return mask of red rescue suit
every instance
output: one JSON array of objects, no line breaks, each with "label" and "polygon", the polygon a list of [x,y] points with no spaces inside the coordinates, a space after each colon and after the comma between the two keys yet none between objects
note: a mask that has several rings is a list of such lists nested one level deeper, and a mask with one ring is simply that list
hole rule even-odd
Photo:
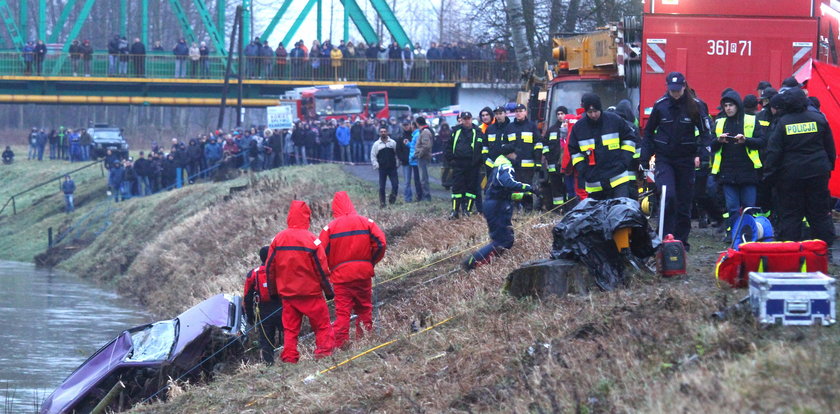
[{"label": "red rescue suit", "polygon": [[304,202],[296,200],[291,203],[287,219],[288,228],[278,233],[270,245],[269,258],[266,263],[268,288],[270,296],[281,296],[283,304],[284,348],[280,358],[285,362],[296,363],[299,359],[297,345],[302,316],[307,316],[316,338],[315,358],[331,355],[334,344],[334,337],[324,293],[330,298],[333,294],[329,279],[330,273],[323,247],[319,239],[308,230],[310,226],[310,209]]},{"label": "red rescue suit", "polygon": [[279,344],[275,338],[282,338],[282,305],[279,298],[271,298],[268,288],[266,269],[264,265],[253,269],[247,274],[244,289],[243,303],[249,324],[255,327],[260,345],[260,351],[263,361],[269,364],[274,364],[274,350]]},{"label": "red rescue suit", "polygon": [[335,290],[335,308],[336,318],[333,326],[335,334],[336,346],[342,346],[349,338],[350,312],[355,312],[358,317],[356,324],[356,337],[361,339],[364,329],[370,331],[372,327],[372,279],[374,275],[374,265],[383,258],[386,250],[386,238],[380,228],[369,218],[358,215],[347,193],[342,191],[335,194],[332,205],[334,220],[323,229],[319,236],[327,256],[329,265],[332,270],[331,277]]}]

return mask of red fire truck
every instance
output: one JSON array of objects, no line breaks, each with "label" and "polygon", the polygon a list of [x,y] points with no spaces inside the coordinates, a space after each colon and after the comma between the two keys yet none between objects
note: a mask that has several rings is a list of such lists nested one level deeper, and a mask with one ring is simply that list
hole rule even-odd
[{"label": "red fire truck", "polygon": [[554,39],[554,54],[557,64],[548,70],[550,80],[540,95],[538,112],[548,125],[553,122],[553,108],[559,105],[576,108],[583,93],[591,91],[600,94],[606,107],[626,98],[637,104],[643,123],[653,104],[665,91],[665,76],[673,70],[684,73],[690,85],[714,112],[722,89],[731,87],[743,95],[754,92],[759,81],[767,80],[777,89],[783,78],[809,70],[812,60],[837,64],[838,56],[836,47],[840,0],[746,0],[735,2],[728,0],[646,0],[641,25],[636,18],[627,18],[621,23],[593,33]]},{"label": "red fire truck", "polygon": [[293,102],[297,105],[298,118],[305,121],[343,120],[372,119],[387,119],[389,115],[389,106],[388,93],[384,91],[371,92],[367,94],[365,102],[359,88],[354,85],[337,84],[302,88],[297,88],[282,97],[280,101]]}]

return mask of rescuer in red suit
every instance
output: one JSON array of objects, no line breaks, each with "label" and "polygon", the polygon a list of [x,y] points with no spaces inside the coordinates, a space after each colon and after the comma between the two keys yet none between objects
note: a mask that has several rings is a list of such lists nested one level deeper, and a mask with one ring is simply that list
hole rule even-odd
[{"label": "rescuer in red suit", "polygon": [[244,287],[244,305],[249,324],[255,327],[259,340],[261,357],[269,366],[274,364],[274,350],[279,344],[278,337],[282,340],[282,305],[279,298],[272,298],[268,290],[268,285],[266,277],[265,263],[268,258],[269,246],[263,246],[259,252],[260,261],[261,265],[248,272]]},{"label": "rescuer in red suit", "polygon": [[307,317],[314,332],[316,342],[315,359],[330,355],[334,347],[334,336],[325,297],[330,301],[334,295],[329,279],[330,271],[321,241],[308,230],[310,226],[310,209],[303,201],[294,200],[291,204],[287,219],[288,228],[278,233],[270,245],[270,255],[266,265],[269,294],[279,296],[283,304],[282,321],[284,328],[284,348],[280,356],[283,362],[296,363],[299,359],[297,348],[298,337],[303,316]]},{"label": "rescuer in red suit", "polygon": [[349,338],[349,328],[351,311],[357,313],[356,338],[363,336],[363,328],[369,332],[372,328],[372,279],[374,275],[374,267],[384,256],[386,249],[386,239],[384,234],[374,221],[357,213],[347,193],[342,191],[335,193],[332,205],[334,220],[324,227],[319,238],[326,253],[329,265],[332,270],[331,279],[334,284],[335,296],[334,300],[336,317],[334,327],[336,347],[342,346]]}]

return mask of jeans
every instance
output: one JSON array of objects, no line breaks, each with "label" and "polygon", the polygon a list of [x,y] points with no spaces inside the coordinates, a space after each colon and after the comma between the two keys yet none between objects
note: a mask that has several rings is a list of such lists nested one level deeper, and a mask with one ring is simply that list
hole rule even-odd
[{"label": "jeans", "polygon": [[403,174],[404,188],[404,198],[405,202],[412,202],[412,196],[413,196],[411,188],[412,176],[413,171],[412,170],[412,166],[408,165],[401,166]]},{"label": "jeans", "polygon": [[351,162],[352,160],[351,156],[350,145],[340,145],[339,148],[339,153],[337,157],[340,160],[346,162]]},{"label": "jeans", "polygon": [[130,181],[123,181],[121,185],[121,191],[123,199],[124,200],[129,199],[133,196],[132,191],[132,182]]},{"label": "jeans", "polygon": [[389,200],[390,204],[394,204],[398,192],[399,182],[398,175],[396,166],[391,168],[379,168],[379,188],[380,204],[385,206],[385,199],[386,179],[389,179],[391,183],[391,190]]},{"label": "jeans", "polygon": [[333,143],[329,142],[331,143],[321,143],[320,145],[321,149],[320,154],[320,158],[325,162],[333,161],[332,153],[333,151]]},{"label": "jeans", "polygon": [[423,195],[423,200],[430,201],[431,199],[429,186],[428,165],[430,164],[430,160],[425,160],[421,159],[418,160],[419,178]]},{"label": "jeans", "polygon": [[364,162],[368,162],[369,163],[371,162],[370,155],[374,141],[364,141]]},{"label": "jeans", "polygon": [[119,70],[119,74],[122,75],[127,75],[128,71],[128,62],[126,61],[120,60],[118,64]]},{"label": "jeans", "polygon": [[109,55],[109,60],[108,75],[112,75],[116,73],[118,57],[115,55]]},{"label": "jeans", "polygon": [[371,81],[373,81],[375,77],[376,62],[374,61],[369,61],[367,62],[366,71],[366,80]]},{"label": "jeans", "polygon": [[174,78],[186,78],[187,67],[186,60],[183,58],[177,57],[175,61],[175,71]]},{"label": "jeans", "polygon": [[49,159],[56,159],[57,157],[57,143],[50,143],[50,152]]},{"label": "jeans", "polygon": [[741,208],[755,206],[756,200],[756,193],[757,186],[752,184],[746,185],[723,184],[723,191],[726,205],[726,209],[729,213],[729,228],[734,230],[734,226],[738,223]]},{"label": "jeans", "polygon": [[38,145],[37,148],[37,159],[40,161],[42,161],[45,147],[44,145]]},{"label": "jeans", "polygon": [[144,196],[151,195],[152,193],[151,185],[149,177],[145,176],[138,176],[138,188],[140,196]]},{"label": "jeans", "polygon": [[363,141],[351,141],[350,148],[351,146],[352,160],[354,162],[364,162],[366,158],[364,154],[363,154],[365,146]]},{"label": "jeans", "polygon": [[306,152],[306,148],[305,144],[300,146],[296,145],[295,148],[295,155],[297,162],[298,165],[306,165],[308,164]]},{"label": "jeans", "polygon": [[65,202],[65,210],[68,214],[69,213],[74,211],[74,203],[73,194],[64,194]]},{"label": "jeans", "polygon": [[82,145],[81,148],[82,156],[82,160],[85,161],[89,161],[90,159],[90,146],[88,145]]},{"label": "jeans", "polygon": [[37,145],[33,144],[30,144],[27,158],[28,160],[35,159],[37,155]]}]

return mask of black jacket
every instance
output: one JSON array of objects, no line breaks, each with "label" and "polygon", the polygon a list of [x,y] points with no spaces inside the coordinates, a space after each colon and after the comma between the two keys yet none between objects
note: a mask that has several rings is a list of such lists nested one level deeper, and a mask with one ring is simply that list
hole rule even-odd
[{"label": "black jacket", "polygon": [[138,158],[134,164],[134,169],[137,175],[141,177],[148,177],[152,175],[151,170],[152,166],[150,161],[144,158]]},{"label": "black jacket", "polygon": [[687,92],[679,100],[675,100],[667,94],[658,100],[654,105],[650,116],[644,128],[641,157],[643,165],[647,165],[652,155],[657,155],[657,161],[679,161],[693,163],[694,157],[698,156],[700,146],[708,145],[711,139],[709,134],[710,126],[707,113],[703,110],[704,105],[701,100],[694,98],[700,112],[699,119],[692,119],[686,108]]},{"label": "black jacket", "polygon": [[765,177],[772,180],[777,179],[791,180],[804,179],[821,176],[828,174],[834,169],[836,155],[832,132],[823,114],[807,110],[807,99],[801,90],[791,91],[791,101],[769,139],[764,172]]},{"label": "black jacket", "polygon": [[[765,146],[765,142],[760,125],[756,119],[755,127],[752,137],[747,137],[744,144],[722,143],[715,139],[711,144],[711,152],[712,162],[714,162],[715,155],[720,149],[721,155],[720,170],[717,174],[716,182],[727,184],[757,184],[760,180],[761,169],[756,169],[754,163],[748,156],[745,147],[752,150],[759,150]],[[732,136],[744,134],[745,118],[742,101],[738,93],[734,91],[729,91],[721,98],[721,108],[724,104],[724,101],[729,100],[734,101],[739,110],[733,117],[727,117],[723,111],[724,117],[716,120],[712,128],[713,136],[717,137],[717,126],[719,122],[723,124],[723,133]]]},{"label": "black jacket", "polygon": [[505,127],[506,142],[514,144],[516,150],[517,158],[513,164],[516,171],[520,171],[520,168],[534,168],[541,160],[543,145],[540,132],[536,124],[527,118],[522,121],[514,120]]},{"label": "black jacket", "polygon": [[[621,184],[616,181],[623,174],[631,172],[632,160],[638,140],[635,132],[621,116],[611,112],[602,112],[600,117],[597,121],[593,121],[585,114],[572,128],[568,142],[568,148],[573,165],[578,171],[581,183],[599,183],[601,188],[606,189]],[[591,152],[594,159],[594,165],[590,165],[590,157],[587,151]]]},{"label": "black jacket", "polygon": [[410,143],[411,139],[412,139],[410,131],[403,131],[401,136],[397,135],[396,144],[396,155],[401,165],[409,165],[409,161],[410,149],[406,142],[406,141]]},{"label": "black jacket", "polygon": [[507,138],[505,132],[510,123],[511,122],[506,116],[504,122],[500,123],[498,121],[488,126],[485,132],[485,136],[484,145],[488,148],[488,152],[485,156],[485,161],[488,162],[487,166],[492,168],[496,158],[500,155],[502,145],[506,142]]},{"label": "black jacket", "polygon": [[453,166],[458,167],[466,167],[477,166],[483,163],[481,151],[483,144],[483,138],[480,130],[476,125],[468,130],[458,124],[452,131],[450,140],[444,144],[443,150],[445,159]]}]

